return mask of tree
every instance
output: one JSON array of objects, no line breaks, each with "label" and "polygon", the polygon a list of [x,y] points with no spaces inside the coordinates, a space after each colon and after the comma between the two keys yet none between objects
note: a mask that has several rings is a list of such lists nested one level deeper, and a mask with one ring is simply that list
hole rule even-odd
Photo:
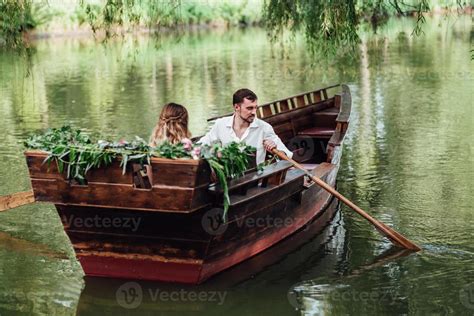
[{"label": "tree", "polygon": [[[386,22],[390,15],[398,15],[402,16],[413,15],[418,19],[412,35],[419,35],[422,31],[422,25],[425,21],[424,14],[430,10],[430,0],[416,0],[409,3],[402,0],[370,0],[366,1],[360,0],[265,0],[264,9],[264,20],[273,40],[278,39],[284,30],[297,31],[303,31],[309,46],[313,52],[317,52],[325,56],[342,55],[354,50],[359,40],[357,32],[360,21],[365,21],[370,23],[375,32],[377,27]],[[453,0],[453,4],[457,5],[460,10],[464,7],[462,0]]]}]

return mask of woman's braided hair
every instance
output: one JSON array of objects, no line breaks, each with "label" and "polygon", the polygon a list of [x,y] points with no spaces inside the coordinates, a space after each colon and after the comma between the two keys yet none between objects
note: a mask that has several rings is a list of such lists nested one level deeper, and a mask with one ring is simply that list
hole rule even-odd
[{"label": "woman's braided hair", "polygon": [[168,103],[163,107],[157,123],[150,138],[150,146],[156,146],[160,143],[167,141],[173,144],[179,143],[182,139],[191,137],[191,134],[188,129],[188,113],[185,107],[179,104],[173,103]]}]

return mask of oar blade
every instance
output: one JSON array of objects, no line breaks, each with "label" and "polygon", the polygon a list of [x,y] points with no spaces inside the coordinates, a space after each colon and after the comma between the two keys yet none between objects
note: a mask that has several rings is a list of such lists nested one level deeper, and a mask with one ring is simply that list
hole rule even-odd
[{"label": "oar blade", "polygon": [[392,241],[395,245],[401,248],[404,248],[409,249],[415,251],[419,251],[423,249],[417,245],[409,240],[401,234],[380,221],[378,221],[378,225],[374,225],[375,228],[386,237]]}]

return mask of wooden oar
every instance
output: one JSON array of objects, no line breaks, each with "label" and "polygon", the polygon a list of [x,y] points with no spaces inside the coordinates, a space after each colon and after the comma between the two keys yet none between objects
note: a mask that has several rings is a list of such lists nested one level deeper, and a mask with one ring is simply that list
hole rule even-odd
[{"label": "wooden oar", "polygon": [[421,248],[406,238],[402,235],[386,225],[379,221],[375,219],[360,208],[326,183],[320,179],[314,176],[302,166],[275,148],[271,151],[280,158],[288,161],[294,165],[297,168],[305,172],[306,175],[311,178],[314,182],[327,191],[332,194],[337,198],[366,219],[380,232],[389,239],[397,246],[415,251],[420,251]]},{"label": "wooden oar", "polygon": [[8,210],[17,207],[35,202],[33,191],[28,191],[24,192],[20,192],[0,197],[0,212]]}]

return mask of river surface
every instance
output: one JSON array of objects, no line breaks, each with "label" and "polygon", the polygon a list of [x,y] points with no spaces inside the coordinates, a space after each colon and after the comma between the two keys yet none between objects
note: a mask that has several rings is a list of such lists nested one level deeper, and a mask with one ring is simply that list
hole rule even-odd
[{"label": "river surface", "polygon": [[[190,128],[194,135],[203,134],[208,127],[206,118],[229,112],[233,90],[246,86],[255,91],[262,102],[341,82],[350,84],[353,100],[351,124],[345,141],[337,188],[357,204],[422,247],[423,252],[402,256],[364,220],[344,206],[322,234],[258,272],[245,276],[246,268],[223,274],[199,287],[85,278],[56,212],[51,204],[31,204],[0,214],[0,315],[96,315],[142,314],[179,315],[209,314],[214,315],[447,315],[473,315],[474,311],[473,125],[473,64],[470,55],[471,18],[450,16],[429,19],[420,38],[410,36],[414,25],[412,20],[392,20],[375,34],[362,32],[359,57],[355,61],[343,60],[333,64],[315,64],[300,36],[285,46],[272,46],[262,29],[210,31],[157,38],[149,37],[126,37],[99,44],[88,38],[38,40],[33,43],[31,53],[22,55],[0,51],[0,195],[30,189],[28,173],[23,154],[22,140],[35,131],[68,124],[115,139],[139,136],[147,139],[163,103],[172,101],[185,104],[190,112]],[[138,294],[142,294],[137,304],[122,297],[121,293]]]}]

